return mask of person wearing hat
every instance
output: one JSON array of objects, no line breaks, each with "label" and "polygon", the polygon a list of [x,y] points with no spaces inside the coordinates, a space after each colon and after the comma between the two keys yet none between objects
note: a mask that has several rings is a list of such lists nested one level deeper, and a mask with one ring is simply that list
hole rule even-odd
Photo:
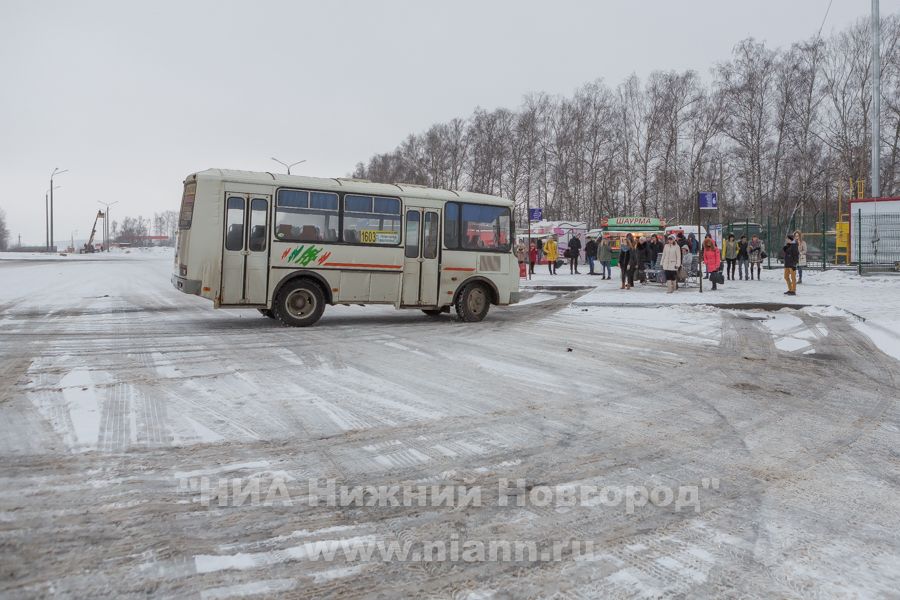
[{"label": "person wearing hat", "polygon": [[596,275],[594,269],[597,250],[597,243],[594,236],[589,237],[584,249],[586,261],[588,262],[589,268],[589,275]]},{"label": "person wearing hat", "polygon": [[737,261],[738,247],[733,233],[729,233],[724,246],[724,257],[726,261],[726,275],[728,280],[734,280],[736,265]]},{"label": "person wearing hat", "polygon": [[663,249],[662,254],[661,265],[665,275],[667,289],[667,293],[672,293],[676,290],[677,276],[677,271],[682,265],[682,255],[681,248],[677,245],[675,235],[669,235],[667,242]]},{"label": "person wearing hat", "polygon": [[[686,240],[686,243],[690,252],[693,254],[697,254],[699,250],[699,243],[696,238],[693,232],[690,232]],[[683,233],[679,233],[683,237]]]},{"label": "person wearing hat", "polygon": [[784,295],[796,296],[797,274],[797,269],[800,259],[800,255],[798,245],[792,234],[786,235],[786,242],[783,248],[784,256],[784,278],[787,284],[788,288]]}]

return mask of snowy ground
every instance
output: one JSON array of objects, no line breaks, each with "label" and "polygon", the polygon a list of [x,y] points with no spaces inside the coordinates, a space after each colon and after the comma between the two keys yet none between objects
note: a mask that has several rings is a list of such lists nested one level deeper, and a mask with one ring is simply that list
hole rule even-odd
[{"label": "snowy ground", "polygon": [[[664,287],[658,284],[638,284],[632,289],[620,290],[619,269],[613,268],[613,280],[601,280],[596,276],[564,274],[562,268],[559,275],[552,276],[541,270],[529,281],[523,283],[523,287],[533,289],[590,286],[592,291],[574,301],[575,306],[629,306],[658,307],[680,305],[713,304],[723,306],[733,305],[737,306],[778,304],[805,307],[804,313],[837,316],[843,314],[860,317],[853,324],[870,337],[883,352],[900,360],[900,275],[859,276],[852,272],[833,270],[826,271],[805,269],[803,285],[798,285],[797,296],[785,296],[786,285],[780,269],[762,270],[762,280],[744,281],[727,281],[715,291],[711,291],[709,282],[704,280],[702,294],[696,285],[680,289],[676,294],[666,294]],[[774,319],[784,319],[778,315],[769,315]]]},{"label": "snowy ground", "polygon": [[[168,281],[172,255],[165,252],[133,252],[128,255],[0,258],[0,596],[135,597],[454,597],[888,597],[900,587],[898,443],[900,439],[899,362],[885,354],[897,346],[900,280],[810,271],[793,301],[810,307],[774,312],[695,305],[785,301],[779,272],[765,272],[763,282],[730,282],[715,294],[684,290],[668,297],[658,285],[626,291],[590,276],[539,276],[527,286],[597,286],[590,290],[535,289],[520,306],[493,310],[480,325],[381,307],[330,307],[316,328],[286,329],[252,311],[213,311],[208,302],[173,291]],[[556,542],[593,542],[589,552],[563,551],[558,560],[507,561],[315,559],[312,543],[327,542],[358,550],[374,543],[470,542],[534,541],[542,550]],[[437,502],[338,506],[309,501],[311,478],[331,479],[339,486],[378,486],[462,486],[482,492],[478,504]],[[231,501],[216,485],[232,479],[280,490],[269,506]],[[541,502],[535,491],[576,489],[605,487],[613,494],[577,503]],[[611,501],[624,489],[634,502]],[[660,492],[642,502],[641,489]]]}]

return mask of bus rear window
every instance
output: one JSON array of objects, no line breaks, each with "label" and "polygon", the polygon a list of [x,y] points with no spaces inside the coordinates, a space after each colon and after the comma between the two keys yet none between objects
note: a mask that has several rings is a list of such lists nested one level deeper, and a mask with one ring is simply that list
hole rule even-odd
[{"label": "bus rear window", "polygon": [[185,184],[182,200],[179,219],[179,230],[185,230],[190,229],[192,221],[196,189],[196,182],[191,182]]}]

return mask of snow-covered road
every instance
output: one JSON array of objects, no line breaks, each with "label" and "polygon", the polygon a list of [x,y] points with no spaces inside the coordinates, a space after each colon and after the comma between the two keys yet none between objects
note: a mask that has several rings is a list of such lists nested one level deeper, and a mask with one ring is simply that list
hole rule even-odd
[{"label": "snow-covered road", "polygon": [[[71,597],[235,597],[269,593],[305,597],[625,597],[749,595],[787,597],[818,595],[889,596],[900,586],[898,445],[900,441],[899,362],[882,353],[846,312],[820,307],[779,313],[666,305],[662,290],[541,291],[519,306],[493,310],[483,323],[470,324],[382,307],[333,307],[313,329],[286,329],[252,311],[214,311],[206,301],[177,293],[168,284],[171,254],[137,252],[119,256],[0,262],[0,595],[25,598],[54,593]],[[589,552],[563,552],[558,560],[315,560],[309,543],[320,541],[358,548],[374,543],[472,542],[534,541],[542,550],[557,542],[591,542]],[[309,502],[311,478],[341,486],[404,486],[463,486],[480,491],[480,502],[347,505]],[[883,295],[897,294],[893,281],[856,286],[839,280],[842,308],[885,325],[888,347],[893,339]],[[224,487],[231,478],[278,490],[274,503],[235,502]],[[543,502],[535,491],[584,488],[608,489],[579,503]],[[653,306],[599,306],[629,294]],[[617,489],[635,497],[635,502],[614,502]],[[642,490],[661,490],[651,501],[640,502]]]}]

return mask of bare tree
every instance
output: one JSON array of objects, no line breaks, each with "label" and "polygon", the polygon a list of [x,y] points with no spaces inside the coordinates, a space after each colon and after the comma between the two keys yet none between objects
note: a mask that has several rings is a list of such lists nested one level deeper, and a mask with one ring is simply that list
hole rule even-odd
[{"label": "bare tree", "polygon": [[[570,98],[529,93],[516,111],[476,109],[471,116],[433,125],[421,134],[411,134],[393,151],[376,155],[355,167],[354,176],[376,181],[417,183],[503,195],[514,201],[521,225],[528,207],[542,207],[547,218],[581,220],[595,224],[605,216],[637,214],[693,221],[696,217],[696,191],[716,188],[723,195],[723,218],[784,219],[825,212],[837,183],[868,175],[870,38],[866,21],[860,21],[826,39],[816,37],[783,50],[770,48],[752,38],[738,42],[729,58],[712,70],[712,79],[705,83],[695,71],[653,71],[644,83],[634,74],[611,90],[601,79],[584,85]],[[882,190],[895,194],[900,186],[900,16],[891,15],[883,19],[882,64]]]},{"label": "bare tree", "polygon": [[6,222],[6,216],[4,211],[0,208],[0,251],[4,251],[8,249],[9,235],[9,231]]}]

